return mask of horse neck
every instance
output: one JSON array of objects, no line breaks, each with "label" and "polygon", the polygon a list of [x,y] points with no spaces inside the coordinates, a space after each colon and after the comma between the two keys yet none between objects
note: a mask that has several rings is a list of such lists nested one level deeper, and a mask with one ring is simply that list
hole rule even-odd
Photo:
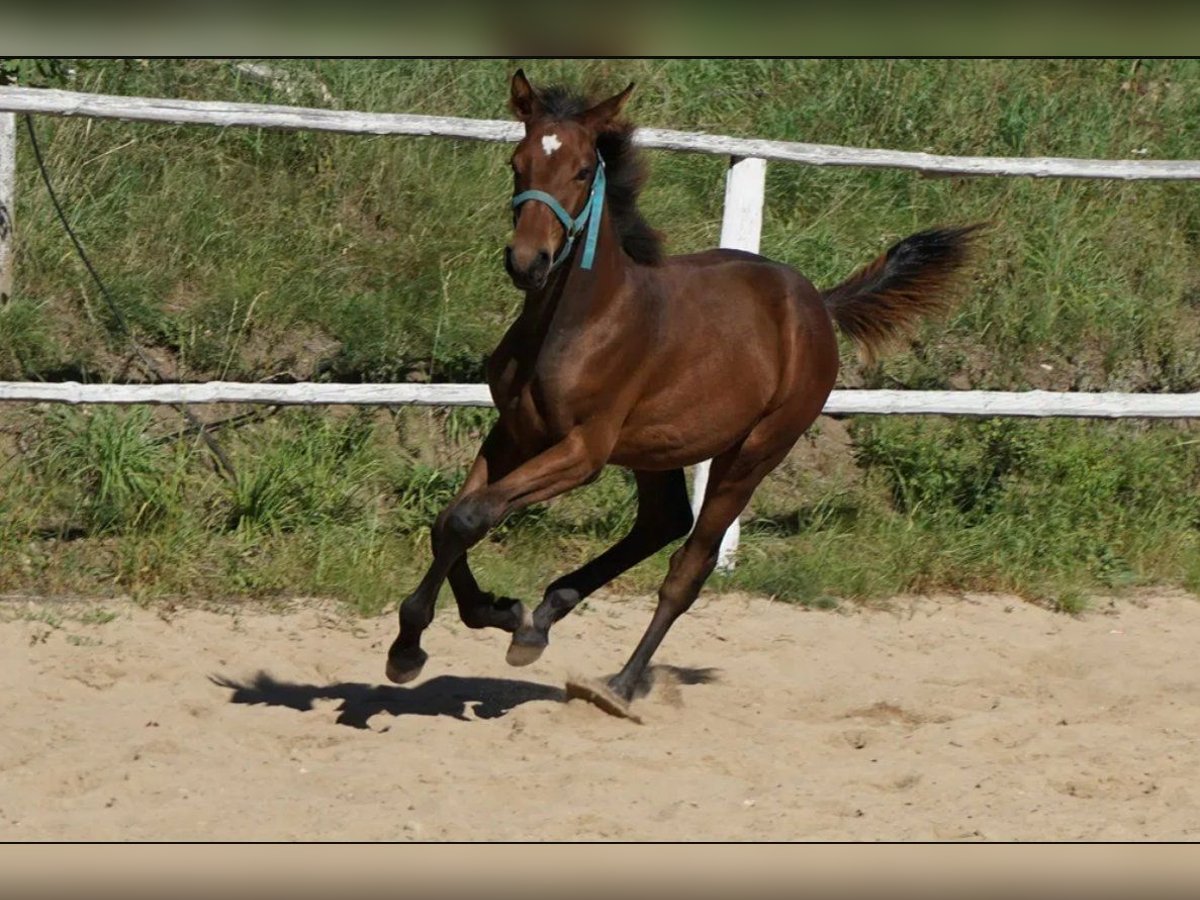
[{"label": "horse neck", "polygon": [[599,236],[592,268],[584,271],[580,265],[584,242],[582,235],[565,264],[553,273],[545,286],[540,290],[527,292],[522,317],[527,319],[544,335],[551,327],[556,331],[580,327],[602,315],[619,299],[620,293],[617,289],[623,282],[632,262],[625,253],[606,204],[603,210]]}]

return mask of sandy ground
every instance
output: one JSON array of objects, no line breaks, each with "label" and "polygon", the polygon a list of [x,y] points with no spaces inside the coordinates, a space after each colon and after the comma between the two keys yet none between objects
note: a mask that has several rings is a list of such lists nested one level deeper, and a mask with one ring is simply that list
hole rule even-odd
[{"label": "sandy ground", "polygon": [[649,618],[648,600],[600,599],[560,624],[545,658],[527,669],[512,669],[504,663],[506,635],[467,631],[444,609],[424,642],[432,657],[421,680],[409,688],[381,684],[385,650],[394,633],[394,618],[353,619],[327,604],[299,604],[294,612],[177,610],[6,600],[0,603],[0,839],[554,839],[803,840],[816,839],[1198,839],[1200,833],[1200,600],[1182,593],[1159,593],[1116,601],[1075,620],[996,594],[896,600],[890,611],[816,612],[740,596],[706,596],[660,649],[655,684],[635,705],[645,724],[613,718],[582,700],[565,701],[561,687],[569,674],[602,675],[618,669]]}]

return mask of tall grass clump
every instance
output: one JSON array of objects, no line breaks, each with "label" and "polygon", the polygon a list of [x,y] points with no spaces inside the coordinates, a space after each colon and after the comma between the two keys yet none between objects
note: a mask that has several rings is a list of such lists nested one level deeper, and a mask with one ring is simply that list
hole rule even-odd
[{"label": "tall grass clump", "polygon": [[145,408],[121,410],[105,406],[82,411],[69,408],[56,408],[48,411],[32,452],[32,464],[53,485],[68,516],[65,528],[80,528],[89,535],[149,528],[178,506],[180,495],[180,471],[186,461],[169,446],[153,439],[150,434],[151,413]]},{"label": "tall grass clump", "polygon": [[363,516],[373,503],[379,462],[370,449],[372,425],[368,415],[362,412],[342,421],[334,421],[313,412],[294,417],[291,428],[271,427],[259,446],[237,457],[237,474],[230,490],[228,524],[235,530],[248,535],[294,531],[301,528],[343,524]]}]

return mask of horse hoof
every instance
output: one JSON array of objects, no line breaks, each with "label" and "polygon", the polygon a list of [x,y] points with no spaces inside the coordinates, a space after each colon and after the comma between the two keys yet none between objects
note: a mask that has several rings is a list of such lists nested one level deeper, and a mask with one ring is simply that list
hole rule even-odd
[{"label": "horse hoof", "polygon": [[420,675],[428,656],[424,651],[418,648],[414,651],[408,651],[388,658],[385,671],[388,679],[395,684],[405,684],[415,679]]},{"label": "horse hoof", "polygon": [[644,721],[630,709],[630,701],[614,692],[605,681],[587,678],[569,678],[565,686],[567,699],[583,699],[614,716],[628,719],[639,725]]},{"label": "horse hoof", "polygon": [[519,667],[528,665],[538,660],[548,645],[548,637],[546,633],[538,630],[533,624],[531,616],[527,610],[523,610],[523,620],[520,626],[514,633],[507,652],[506,659],[510,665]]},{"label": "horse hoof", "polygon": [[537,644],[519,643],[515,640],[510,643],[506,656],[506,660],[509,665],[517,667],[527,666],[538,660],[546,648],[546,644]]}]

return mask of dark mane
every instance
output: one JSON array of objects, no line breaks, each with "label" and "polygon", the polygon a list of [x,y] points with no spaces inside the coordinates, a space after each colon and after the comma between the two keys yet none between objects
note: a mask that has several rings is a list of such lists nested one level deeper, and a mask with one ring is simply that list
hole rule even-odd
[{"label": "dark mane", "polygon": [[[606,199],[624,251],[637,263],[647,265],[659,264],[663,255],[663,236],[646,222],[637,206],[637,198],[649,174],[644,159],[633,143],[634,124],[620,120],[597,138],[597,149],[605,163],[607,183]],[[538,88],[538,95],[547,118],[561,121],[577,118],[594,104],[589,97],[560,86]]]}]

